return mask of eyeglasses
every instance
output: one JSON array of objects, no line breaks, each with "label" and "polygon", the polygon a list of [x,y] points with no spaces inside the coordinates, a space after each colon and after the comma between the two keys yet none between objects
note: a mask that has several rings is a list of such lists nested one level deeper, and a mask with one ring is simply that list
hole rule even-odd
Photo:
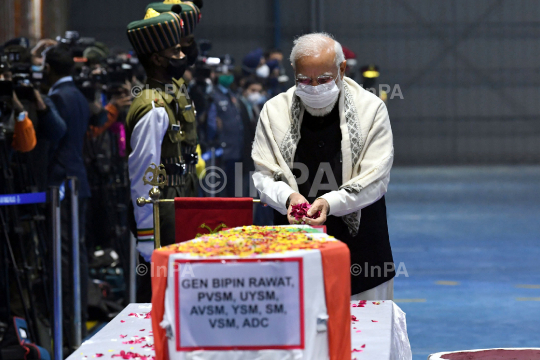
[{"label": "eyeglasses", "polygon": [[[321,85],[326,84],[334,80],[334,79],[333,75],[325,74],[321,75],[316,78],[318,84]],[[312,78],[307,77],[303,76],[300,76],[296,78],[296,80],[298,84],[307,85],[311,85],[313,81]]]}]

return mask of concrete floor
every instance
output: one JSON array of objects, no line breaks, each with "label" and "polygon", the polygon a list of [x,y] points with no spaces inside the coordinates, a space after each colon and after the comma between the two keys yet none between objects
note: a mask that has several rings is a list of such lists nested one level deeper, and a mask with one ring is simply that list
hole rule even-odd
[{"label": "concrete floor", "polygon": [[414,360],[426,359],[429,354],[442,351],[500,347],[540,347],[540,167],[462,167],[394,168],[387,197],[387,202],[391,242],[396,265],[403,261],[409,276],[401,275],[395,280],[395,300],[407,314],[408,331]]}]

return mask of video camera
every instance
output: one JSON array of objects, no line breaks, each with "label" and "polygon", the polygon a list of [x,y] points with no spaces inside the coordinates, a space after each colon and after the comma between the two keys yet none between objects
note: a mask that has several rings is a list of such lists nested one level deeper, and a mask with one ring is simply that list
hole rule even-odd
[{"label": "video camera", "polygon": [[41,69],[38,70],[32,67],[30,52],[26,49],[19,46],[15,46],[4,49],[2,64],[7,67],[6,72],[12,72],[13,89],[19,99],[33,101],[35,96],[34,91],[34,87],[39,87],[43,79],[43,73]]},{"label": "video camera", "polygon": [[231,68],[234,63],[234,58],[227,54],[223,56],[217,57],[208,56],[213,44],[208,40],[198,40],[199,51],[199,56],[194,66],[195,66],[194,79],[206,79],[210,78],[212,71],[226,72]]},{"label": "video camera", "polygon": [[75,72],[73,77],[76,85],[89,101],[95,101],[97,91],[103,92],[109,100],[113,95],[123,93],[122,87],[126,84],[126,80],[131,80],[137,69],[139,62],[137,58],[128,55],[110,56],[106,58],[85,58],[86,50],[90,47],[99,47],[94,38],[86,37],[81,37],[77,31],[66,31],[64,37],[57,37],[57,41],[67,45],[70,49],[75,62]]},{"label": "video camera", "polygon": [[108,100],[114,95],[120,95],[124,93],[126,81],[131,81],[135,73],[138,63],[138,59],[133,57],[109,57],[107,60],[108,77],[105,90]]},{"label": "video camera", "polygon": [[63,44],[67,45],[71,50],[72,54],[74,58],[82,58],[84,51],[86,48],[95,44],[95,38],[87,37],[80,37],[79,32],[77,31],[66,31],[64,37],[57,36],[56,41]]}]

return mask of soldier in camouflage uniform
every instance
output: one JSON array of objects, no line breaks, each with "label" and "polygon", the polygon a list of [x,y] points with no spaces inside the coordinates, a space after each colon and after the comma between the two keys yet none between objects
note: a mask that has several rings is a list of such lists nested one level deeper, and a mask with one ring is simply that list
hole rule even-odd
[{"label": "soldier in camouflage uniform", "polygon": [[[182,76],[188,64],[187,56],[183,52],[180,44],[184,31],[180,5],[174,5],[169,12],[160,13],[149,8],[143,20],[133,22],[128,25],[128,37],[147,73],[147,81],[141,91],[132,91],[136,96],[127,115],[127,143],[129,147],[128,167],[131,184],[131,196],[133,212],[132,229],[137,238],[137,248],[143,260],[149,262],[154,248],[153,211],[151,206],[136,207],[136,199],[142,196],[147,197],[151,186],[142,183],[147,167],[152,163],[165,165],[167,174],[165,187],[161,191],[161,199],[169,199],[197,196],[197,178],[195,169],[198,159],[196,151],[197,139],[195,116],[194,109],[188,97]],[[175,230],[174,203],[160,203],[161,245],[174,244]],[[140,276],[137,297],[137,302],[150,302],[151,296],[150,271],[144,276]]]}]

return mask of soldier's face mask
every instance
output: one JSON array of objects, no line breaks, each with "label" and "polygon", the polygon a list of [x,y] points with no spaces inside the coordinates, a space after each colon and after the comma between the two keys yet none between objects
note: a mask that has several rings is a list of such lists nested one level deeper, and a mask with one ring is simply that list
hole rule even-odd
[{"label": "soldier's face mask", "polygon": [[198,57],[198,47],[195,41],[193,41],[190,45],[186,47],[182,47],[182,52],[186,53],[187,58],[187,62],[188,66],[190,66],[194,65]]},{"label": "soldier's face mask", "polygon": [[188,61],[187,56],[183,56],[185,57],[179,59],[175,58],[169,58],[162,56],[167,59],[168,59],[168,66],[167,64],[166,72],[174,79],[181,79],[186,70],[188,65]]}]

